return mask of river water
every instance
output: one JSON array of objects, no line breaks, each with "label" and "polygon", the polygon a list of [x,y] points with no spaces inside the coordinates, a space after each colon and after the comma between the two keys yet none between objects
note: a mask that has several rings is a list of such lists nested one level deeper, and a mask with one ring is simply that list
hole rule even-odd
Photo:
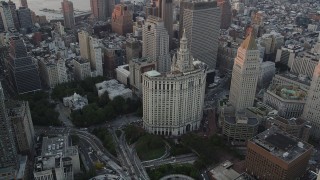
[{"label": "river water", "polygon": [[[61,4],[62,0],[27,0],[29,8],[33,11],[38,15],[46,15],[48,20],[53,19],[57,17],[61,17],[61,15],[54,14],[41,11],[40,10],[45,8],[50,9],[58,10],[61,9]],[[73,2],[74,8],[76,10],[80,10],[85,11],[90,10],[90,0],[69,0]],[[11,0],[16,3],[17,9],[20,5],[20,0]],[[141,2],[144,0],[132,0],[132,2]]]}]

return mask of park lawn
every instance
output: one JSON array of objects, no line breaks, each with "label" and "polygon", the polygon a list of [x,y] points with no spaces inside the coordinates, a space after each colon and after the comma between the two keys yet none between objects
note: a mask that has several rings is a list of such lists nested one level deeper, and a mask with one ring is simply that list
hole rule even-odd
[{"label": "park lawn", "polygon": [[139,157],[142,161],[150,160],[159,158],[165,154],[165,144],[162,138],[159,136],[148,134],[145,135],[139,138],[135,145],[136,150]]}]

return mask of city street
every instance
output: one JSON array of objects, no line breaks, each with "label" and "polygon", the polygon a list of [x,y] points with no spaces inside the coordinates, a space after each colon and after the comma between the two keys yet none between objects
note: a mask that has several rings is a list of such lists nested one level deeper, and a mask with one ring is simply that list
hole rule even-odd
[{"label": "city street", "polygon": [[74,127],[74,126],[70,119],[69,120],[70,113],[71,113],[69,108],[65,107],[61,102],[57,104],[55,109],[58,113],[59,111],[59,117],[58,117],[60,121],[64,123],[65,126],[70,127]]},{"label": "city street", "polygon": [[[114,170],[115,171],[124,179],[128,179],[129,178],[122,167],[120,166],[119,165],[119,160],[112,155],[105,149],[100,141],[93,135],[85,131],[83,131],[73,128],[61,128],[39,127],[35,127],[35,132],[36,130],[37,135],[43,134],[47,135],[51,135],[58,136],[64,134],[71,134],[76,135],[79,137],[80,141],[80,151],[85,158],[85,164],[88,168],[92,167],[94,163],[98,160]],[[94,151],[94,155],[92,154]]]},{"label": "city street", "polygon": [[167,164],[184,164],[188,163],[192,164],[194,161],[198,159],[198,157],[194,154],[184,154],[186,155],[175,156],[177,157],[172,157],[164,159],[162,159],[154,161],[148,161],[142,162],[142,165],[145,167],[155,167]]}]

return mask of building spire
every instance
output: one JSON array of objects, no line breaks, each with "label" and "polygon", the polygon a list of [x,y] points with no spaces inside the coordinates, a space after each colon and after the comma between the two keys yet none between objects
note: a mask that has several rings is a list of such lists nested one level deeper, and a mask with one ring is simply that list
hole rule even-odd
[{"label": "building spire", "polygon": [[258,49],[255,40],[254,32],[250,31],[247,37],[246,38],[242,43],[240,47],[247,50],[256,50]]}]

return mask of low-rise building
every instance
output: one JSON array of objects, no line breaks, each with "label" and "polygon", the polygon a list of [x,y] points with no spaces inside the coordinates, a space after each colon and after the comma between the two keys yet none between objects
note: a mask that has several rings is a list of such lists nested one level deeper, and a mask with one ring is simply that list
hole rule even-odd
[{"label": "low-rise building", "polygon": [[73,110],[78,110],[83,108],[84,106],[88,105],[88,100],[86,96],[83,97],[76,93],[75,92],[72,96],[66,97],[63,98],[63,102],[64,106],[68,107],[72,110],[75,111]]},{"label": "low-rise building", "polygon": [[304,175],[307,169],[310,157],[313,150],[313,146],[293,136],[288,134],[274,126],[250,139],[247,144],[247,154],[245,162],[246,168],[247,173],[252,175],[260,179],[283,179],[287,180],[296,179]]},{"label": "low-rise building", "polygon": [[33,174],[35,180],[41,180],[45,179],[52,180],[50,179],[65,180],[74,180],[74,174],[80,173],[80,162],[78,149],[76,146],[72,146],[68,136],[64,135],[66,136],[61,136],[52,138],[44,137],[42,143],[41,156],[36,157],[34,170]]},{"label": "low-rise building", "polygon": [[227,180],[233,180],[237,178],[240,174],[233,169],[232,170],[233,163],[228,160],[226,160],[226,161],[222,163],[213,169],[209,171],[209,174],[212,179]]},{"label": "low-rise building", "polygon": [[245,141],[251,138],[256,135],[258,131],[259,121],[257,118],[253,117],[249,117],[244,113],[237,113],[235,114],[225,115],[222,127],[222,131],[223,135],[227,137],[228,141]]},{"label": "low-rise building", "polygon": [[265,103],[278,111],[278,115],[282,117],[287,118],[300,117],[302,114],[305,103],[306,103],[307,91],[297,86],[279,85],[274,84],[269,87],[269,89],[265,93],[263,98]]},{"label": "low-rise building", "polygon": [[279,116],[274,116],[276,117],[271,117],[267,118],[266,123],[266,127],[269,128],[272,126],[276,126],[283,131],[298,138],[305,140],[303,141],[308,141],[311,127],[308,122],[301,118],[294,118],[286,119]]},{"label": "low-rise building", "polygon": [[125,85],[129,85],[129,77],[130,75],[129,66],[127,63],[126,65],[118,66],[118,68],[116,68],[116,77],[118,81]]},{"label": "low-rise building", "polygon": [[124,99],[131,98],[132,98],[132,90],[131,90],[127,88],[122,84],[120,84],[117,80],[113,79],[112,80],[106,81],[104,81],[95,85],[98,91],[98,95],[99,97],[103,95],[106,91],[107,92],[110,100],[113,100],[115,97],[120,96],[124,98]]},{"label": "low-rise building", "polygon": [[302,88],[303,89],[309,90],[311,81],[311,79],[305,76],[296,74],[291,72],[290,73],[286,73],[276,74],[272,80],[272,84],[283,85],[289,85],[298,86]]}]

